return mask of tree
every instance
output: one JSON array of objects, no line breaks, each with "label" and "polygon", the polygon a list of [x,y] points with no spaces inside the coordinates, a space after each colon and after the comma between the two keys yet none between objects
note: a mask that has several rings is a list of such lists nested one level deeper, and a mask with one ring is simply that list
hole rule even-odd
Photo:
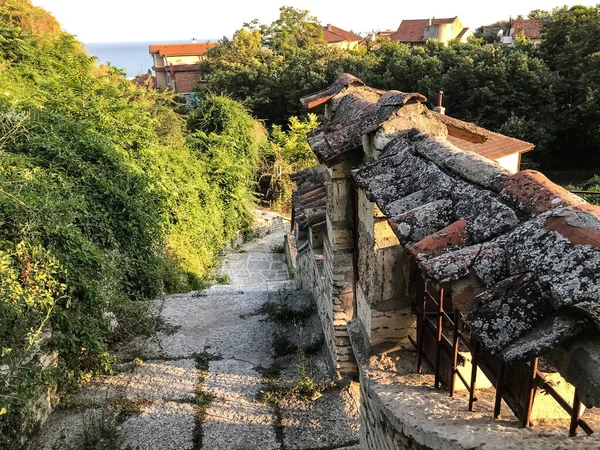
[{"label": "tree", "polygon": [[546,10],[538,9],[536,9],[531,11],[528,15],[528,19],[533,20],[546,20],[552,18],[552,13]]},{"label": "tree", "polygon": [[300,50],[305,50],[315,45],[326,43],[323,38],[323,30],[316,17],[309,15],[309,10],[299,10],[292,7],[284,6],[280,8],[280,17],[269,26],[263,28],[263,35],[265,39],[265,43],[273,50],[278,53],[286,55],[291,54],[295,54]]},{"label": "tree", "polygon": [[586,165],[593,161],[600,163],[600,109],[599,98],[600,64],[597,52],[600,51],[600,11],[597,7],[574,6],[570,8],[564,7],[553,10],[552,20],[544,24],[545,39],[540,46],[540,54],[550,69],[558,75],[559,79],[556,85],[557,122],[559,126],[557,136],[561,159],[574,160],[579,164]]},{"label": "tree", "polygon": [[270,25],[260,24],[256,20],[249,23],[235,33],[232,40],[223,39],[220,45],[209,50],[207,60],[201,64],[209,84],[200,87],[202,92],[225,92],[246,105],[255,115],[271,124],[287,125],[290,116],[304,116],[308,113],[302,108],[298,100],[302,96],[323,88],[338,74],[346,70],[355,68],[356,59],[345,51],[335,47],[328,47],[322,37],[322,29],[317,20],[306,11],[283,6],[280,10],[280,17]]}]

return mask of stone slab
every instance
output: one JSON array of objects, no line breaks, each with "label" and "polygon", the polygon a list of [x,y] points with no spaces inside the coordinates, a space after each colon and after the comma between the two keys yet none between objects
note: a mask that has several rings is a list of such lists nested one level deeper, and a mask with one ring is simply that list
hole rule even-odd
[{"label": "stone slab", "polygon": [[280,403],[285,448],[289,450],[320,449],[318,448],[328,449],[356,444],[359,438],[358,432],[359,430],[358,411],[355,404],[344,391],[337,389],[331,389],[324,392],[321,397],[313,401],[290,398],[283,399]]},{"label": "stone slab", "polygon": [[128,419],[121,425],[121,431],[126,443],[132,447],[141,450],[192,450],[194,446],[195,406],[187,403],[165,402],[157,402],[148,407],[144,408],[141,414]]}]

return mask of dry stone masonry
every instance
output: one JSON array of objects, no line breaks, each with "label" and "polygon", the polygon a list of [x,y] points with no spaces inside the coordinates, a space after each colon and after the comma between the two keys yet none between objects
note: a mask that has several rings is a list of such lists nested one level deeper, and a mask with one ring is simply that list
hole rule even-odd
[{"label": "dry stone masonry", "polygon": [[[406,418],[401,395],[421,404],[433,405],[442,393],[426,391],[420,399],[418,389],[391,387],[394,383],[406,383],[406,375],[417,372],[410,361],[421,367],[421,356],[436,368],[435,385],[451,383],[453,396],[457,371],[472,392],[465,393],[473,410],[475,388],[494,386],[497,393],[489,408],[499,416],[502,399],[523,424],[542,424],[545,418],[560,418],[573,433],[579,423],[579,400],[588,407],[600,407],[600,209],[567,192],[536,171],[519,171],[520,154],[534,149],[532,145],[429,110],[421,94],[373,89],[349,74],[342,74],[326,89],[300,100],[309,109],[324,105],[324,123],[309,134],[308,141],[322,166],[296,175],[298,190],[293,199],[293,237],[297,250],[297,280],[315,294],[333,367],[340,376],[361,376],[361,448],[500,448],[502,429],[491,420],[469,422],[468,413],[459,420],[473,432],[492,428],[501,434],[485,443],[453,429],[448,440],[428,426]],[[440,333],[434,348],[428,344],[426,317],[436,317]],[[535,394],[537,385],[568,396],[566,410],[547,392]],[[564,442],[599,446],[598,438],[581,438]],[[438,295],[439,312],[429,311],[431,291]],[[533,447],[549,443],[539,435],[528,433]],[[507,439],[522,439],[527,429],[506,433]],[[594,409],[586,413],[589,423],[598,423]],[[453,408],[467,409],[452,397]],[[463,345],[456,333],[469,337]],[[454,332],[448,333],[448,323],[455,323]],[[446,420],[444,414],[426,420]],[[454,344],[455,363],[450,355]]]}]

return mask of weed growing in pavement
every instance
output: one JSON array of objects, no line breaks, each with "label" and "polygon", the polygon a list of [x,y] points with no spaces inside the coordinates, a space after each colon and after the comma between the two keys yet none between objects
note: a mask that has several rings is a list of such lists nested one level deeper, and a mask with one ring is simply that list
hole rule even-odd
[{"label": "weed growing in pavement", "polygon": [[204,391],[203,385],[208,375],[210,361],[221,360],[221,356],[210,354],[206,349],[202,352],[194,355],[198,377],[198,382],[195,387],[194,391],[196,408],[195,413],[194,446],[194,448],[202,448],[203,434],[202,425],[205,419],[209,407],[211,403],[215,398],[214,394]]},{"label": "weed growing in pavement", "polygon": [[282,244],[276,244],[270,247],[270,253],[284,253],[284,245]]},{"label": "weed growing in pavement", "polygon": [[52,446],[52,450],[136,450],[140,447],[135,448],[128,444],[126,445],[120,431],[120,426],[125,419],[133,415],[140,414],[143,407],[153,402],[148,400],[139,401],[123,398],[110,403],[106,408],[102,408],[98,410],[91,409],[83,413],[81,425],[82,432],[80,437],[69,441],[64,431],[59,438]]},{"label": "weed growing in pavement", "polygon": [[291,324],[295,322],[304,324],[315,312],[315,308],[313,304],[303,306],[297,309],[292,307],[289,302],[289,298],[290,294],[285,289],[279,291],[275,301],[268,301],[262,305],[259,311],[262,313],[267,315],[269,320],[275,323],[284,324]]}]

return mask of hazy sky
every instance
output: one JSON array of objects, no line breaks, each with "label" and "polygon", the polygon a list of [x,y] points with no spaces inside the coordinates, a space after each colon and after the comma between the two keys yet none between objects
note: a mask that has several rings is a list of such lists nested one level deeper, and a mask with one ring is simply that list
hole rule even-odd
[{"label": "hazy sky", "polygon": [[285,5],[308,10],[324,24],[330,23],[343,29],[364,32],[381,29],[397,29],[401,20],[434,17],[451,17],[458,15],[465,26],[474,27],[521,14],[526,15],[531,9],[551,9],[555,6],[565,4],[595,5],[599,0],[568,1],[552,0],[455,1],[441,0],[412,1],[386,0],[373,1],[301,0],[260,0],[250,1],[228,0],[214,0],[204,3],[195,0],[171,0],[158,2],[153,0],[32,0],[33,4],[43,7],[55,16],[66,31],[76,35],[83,42],[157,41],[217,38],[229,36],[245,22],[257,18],[263,23],[269,23],[277,18],[279,7]]}]

